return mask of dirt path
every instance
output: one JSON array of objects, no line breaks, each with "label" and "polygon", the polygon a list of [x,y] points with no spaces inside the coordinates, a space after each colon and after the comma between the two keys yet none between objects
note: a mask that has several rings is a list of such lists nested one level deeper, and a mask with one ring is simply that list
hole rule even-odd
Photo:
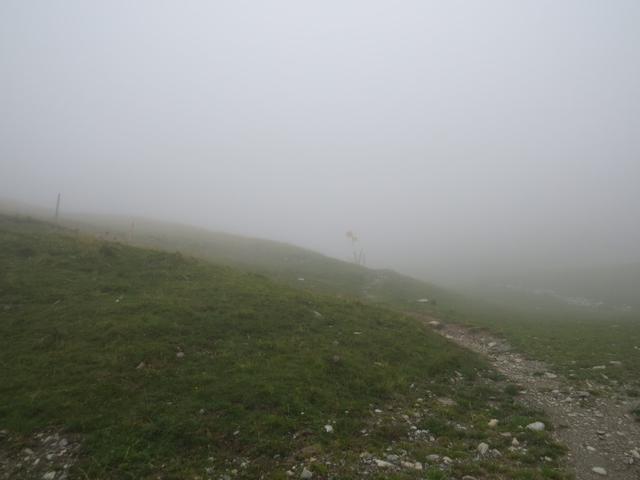
[{"label": "dirt path", "polygon": [[577,480],[585,480],[606,478],[625,480],[640,480],[640,424],[635,420],[630,412],[633,402],[622,396],[603,396],[595,395],[586,390],[580,390],[565,378],[552,372],[544,363],[530,360],[512,350],[506,342],[485,332],[478,332],[453,324],[435,324],[431,318],[431,326],[442,335],[462,346],[486,356],[497,370],[512,382],[522,386],[525,392],[520,397],[524,403],[533,408],[544,410],[555,426],[554,438],[569,448],[568,458],[570,466],[575,470]]}]

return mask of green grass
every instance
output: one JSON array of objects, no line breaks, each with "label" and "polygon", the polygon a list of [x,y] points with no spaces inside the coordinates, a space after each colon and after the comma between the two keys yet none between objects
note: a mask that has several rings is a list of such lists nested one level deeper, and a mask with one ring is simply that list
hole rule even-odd
[{"label": "green grass", "polygon": [[211,231],[194,227],[144,219],[135,219],[135,227],[131,235],[131,219],[117,216],[76,215],[65,217],[65,225],[109,239],[137,245],[182,252],[188,255],[245,270],[263,274],[276,281],[303,290],[359,299],[374,304],[381,304],[397,308],[420,307],[415,301],[422,298],[436,299],[446,294],[445,290],[429,283],[405,276],[391,270],[374,270],[329,257],[310,250],[284,243]]},{"label": "green grass", "polygon": [[[592,309],[562,304],[558,301],[541,296],[495,290],[484,286],[480,296],[459,294],[388,270],[373,270],[326,257],[311,251],[281,243],[210,232],[201,229],[145,220],[136,220],[135,232],[131,240],[139,244],[180,251],[186,254],[262,274],[275,281],[302,290],[351,298],[401,311],[427,314],[454,321],[482,327],[504,336],[520,351],[549,363],[557,370],[573,377],[607,384],[618,382],[634,387],[640,385],[640,319],[637,308],[627,313],[614,308]],[[520,279],[533,285],[548,285],[568,295],[600,298],[598,293],[608,301],[635,305],[632,292],[640,286],[638,282],[640,271],[635,265],[625,267],[586,269],[562,273],[532,273],[530,278]],[[69,221],[71,225],[120,239],[127,239],[130,223],[127,219],[116,217],[82,216]],[[421,304],[415,300],[426,297],[436,302]],[[607,365],[605,371],[591,369],[602,364]],[[609,361],[623,361],[621,366],[613,366]]]},{"label": "green grass", "polygon": [[[356,301],[291,289],[256,273],[245,272],[172,253],[134,247],[92,239],[64,229],[23,218],[0,216],[0,427],[14,435],[11,443],[0,444],[0,454],[16,457],[34,433],[54,429],[81,440],[80,461],[74,467],[71,478],[214,478],[235,471],[238,478],[283,478],[287,469],[308,465],[320,477],[361,478],[364,465],[360,455],[364,450],[380,458],[389,450],[404,449],[413,460],[424,461],[427,454],[448,452],[456,460],[451,472],[498,472],[494,478],[566,478],[559,466],[563,453],[546,434],[536,436],[518,429],[529,420],[542,418],[515,403],[513,396],[478,357],[447,342],[408,317]],[[500,436],[485,425],[494,416],[529,445],[529,454],[507,455],[490,462],[475,459],[475,447],[482,438],[503,449]],[[413,422],[435,434],[434,442],[412,441],[403,414],[418,415]],[[422,478],[418,472],[396,471],[396,478]],[[437,399],[443,395],[457,401],[455,407],[442,406]],[[542,468],[539,459],[543,454],[554,460]],[[304,454],[306,447],[313,447],[315,462]],[[373,473],[370,478],[391,478],[385,472]],[[329,422],[335,427],[332,435],[322,429]]]},{"label": "green grass", "polygon": [[[541,297],[502,292],[498,294],[485,294],[484,298],[460,297],[452,302],[453,308],[434,313],[450,320],[488,329],[506,338],[514,348],[532,357],[546,361],[554,368],[571,378],[594,381],[604,384],[616,384],[632,390],[640,385],[640,318],[637,312],[621,312],[613,310],[587,308],[561,304]],[[592,368],[604,365],[604,370]]]}]

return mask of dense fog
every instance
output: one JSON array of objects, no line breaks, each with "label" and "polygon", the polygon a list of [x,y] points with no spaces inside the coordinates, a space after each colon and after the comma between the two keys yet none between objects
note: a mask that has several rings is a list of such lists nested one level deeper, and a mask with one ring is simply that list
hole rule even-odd
[{"label": "dense fog", "polygon": [[5,0],[0,3],[0,197],[52,208],[60,192],[62,213],[89,212],[149,217],[294,243],[346,260],[352,255],[347,230],[357,234],[370,266],[389,267],[436,281],[450,282],[487,272],[545,266],[592,265],[640,261],[640,3],[635,0],[603,1],[365,1],[337,2],[154,1],[60,2]]}]

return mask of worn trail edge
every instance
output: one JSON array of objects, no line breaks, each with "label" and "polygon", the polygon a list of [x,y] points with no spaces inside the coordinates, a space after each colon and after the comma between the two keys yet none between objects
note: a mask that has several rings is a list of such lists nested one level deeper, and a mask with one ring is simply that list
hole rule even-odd
[{"label": "worn trail edge", "polygon": [[[427,322],[434,330],[455,343],[485,356],[495,368],[512,382],[521,386],[523,391],[519,398],[529,407],[545,411],[556,428],[553,434],[557,441],[569,448],[568,459],[569,465],[574,469],[577,480],[601,479],[640,480],[640,425],[631,414],[632,402],[622,394],[618,395],[596,396],[586,390],[580,390],[565,378],[552,372],[547,365],[539,361],[531,360],[512,350],[507,342],[486,332],[473,330],[459,325],[446,324],[428,317]],[[586,383],[586,388],[590,390],[594,387]]]}]

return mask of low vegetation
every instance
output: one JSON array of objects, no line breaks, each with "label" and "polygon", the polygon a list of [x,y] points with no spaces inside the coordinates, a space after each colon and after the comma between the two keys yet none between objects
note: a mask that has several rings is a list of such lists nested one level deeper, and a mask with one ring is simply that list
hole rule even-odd
[{"label": "low vegetation", "polygon": [[523,295],[504,294],[478,298],[458,298],[453,309],[437,311],[433,313],[443,318],[481,328],[486,328],[505,337],[513,347],[531,357],[543,360],[570,378],[595,382],[605,385],[617,386],[634,391],[640,387],[640,318],[636,310],[628,312],[563,305],[558,302]]},{"label": "low vegetation", "polygon": [[[0,229],[0,473],[11,478],[39,478],[53,472],[52,478],[283,478],[291,474],[298,478],[307,470],[317,478],[447,478],[452,475],[518,479],[567,478],[562,469],[563,450],[552,442],[547,432],[531,432],[522,427],[543,416],[527,410],[514,401],[515,390],[495,375],[479,357],[426,330],[418,320],[356,301],[291,289],[254,273],[213,265],[183,255],[107,242],[27,219],[1,216]],[[34,460],[41,443],[70,447]],[[74,454],[67,471],[49,458],[69,450]],[[489,449],[479,454],[478,444],[485,442]],[[498,420],[497,426],[487,426],[492,417]]]}]

